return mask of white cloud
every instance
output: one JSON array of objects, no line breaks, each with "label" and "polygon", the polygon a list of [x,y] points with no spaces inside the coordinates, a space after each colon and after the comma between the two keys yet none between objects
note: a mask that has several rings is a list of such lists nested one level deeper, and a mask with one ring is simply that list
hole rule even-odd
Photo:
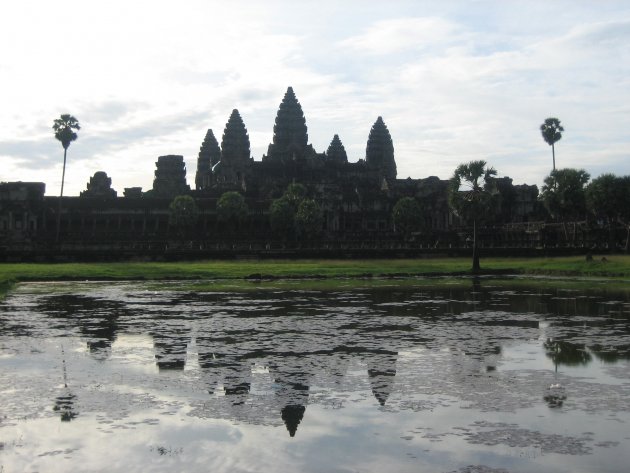
[{"label": "white cloud", "polygon": [[156,156],[179,153],[186,157],[189,184],[193,182],[198,150],[207,129],[212,128],[219,142],[231,109],[238,108],[249,131],[253,156],[259,160],[271,140],[275,114],[287,86],[293,86],[303,107],[309,129],[309,141],[322,152],[338,132],[351,160],[363,158],[369,130],[377,116],[382,115],[393,137],[400,176],[448,178],[457,164],[468,159],[486,159],[517,182],[541,183],[550,166],[550,152],[537,127],[548,116],[559,116],[567,131],[557,150],[561,166],[594,166],[621,174],[630,174],[627,139],[630,65],[630,9],[622,3],[608,2],[605,8],[569,3],[530,2],[527,9],[509,8],[502,3],[478,2],[468,9],[459,3],[405,2],[339,4],[322,0],[305,11],[288,2],[238,2],[234,7],[222,2],[186,1],[176,6],[165,1],[143,2],[72,3],[62,9],[48,2],[11,2],[0,20],[0,68],[3,86],[0,90],[0,155],[4,163],[0,180],[42,180],[48,183],[48,194],[56,194],[60,179],[61,147],[52,137],[51,121],[61,113],[73,113],[82,123],[78,141],[70,148],[69,161],[80,174],[66,184],[69,194],[78,194],[94,171],[107,170],[117,191],[129,186],[151,187]]},{"label": "white cloud", "polygon": [[435,52],[435,49],[442,50],[451,43],[456,41],[461,34],[460,28],[453,23],[442,18],[431,18],[420,17],[416,18],[399,18],[380,21],[368,27],[364,33],[341,41],[340,46],[359,52],[378,55],[396,54],[407,50],[426,51]]}]

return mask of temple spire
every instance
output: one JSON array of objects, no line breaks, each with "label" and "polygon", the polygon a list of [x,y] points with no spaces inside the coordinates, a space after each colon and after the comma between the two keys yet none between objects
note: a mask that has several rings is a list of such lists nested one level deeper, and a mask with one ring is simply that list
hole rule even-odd
[{"label": "temple spire", "polygon": [[275,120],[273,141],[268,150],[268,159],[276,161],[286,162],[292,159],[302,158],[306,155],[308,148],[308,139],[307,128],[302,108],[296,97],[292,87],[289,86],[281,103]]},{"label": "temple spire", "polygon": [[327,150],[326,155],[327,160],[335,162],[348,162],[346,151],[338,135],[335,134]]},{"label": "temple spire", "polygon": [[200,149],[197,162],[197,170],[195,179],[196,189],[199,190],[209,187],[211,184],[211,169],[220,159],[221,155],[221,151],[212,130],[208,129]]},{"label": "temple spire", "polygon": [[231,114],[224,130],[221,146],[221,160],[223,165],[239,166],[248,163],[250,159],[250,143],[248,134],[243,121],[237,109],[234,109]]},{"label": "temple spire", "polygon": [[390,134],[381,116],[379,116],[371,129],[368,140],[366,150],[366,162],[369,167],[379,171],[380,174],[387,178],[395,179],[397,174],[396,163],[395,164],[393,142]]}]

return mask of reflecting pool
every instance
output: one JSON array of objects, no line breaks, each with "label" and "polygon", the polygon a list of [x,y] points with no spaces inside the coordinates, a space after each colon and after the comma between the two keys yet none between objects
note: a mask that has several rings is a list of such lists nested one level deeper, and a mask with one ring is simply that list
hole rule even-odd
[{"label": "reflecting pool", "polygon": [[0,303],[0,472],[173,472],[441,472],[445,473],[552,472],[626,472],[630,461],[630,293],[616,292],[594,283],[587,288],[518,280],[456,279],[450,280],[387,281],[376,284],[339,280],[333,289],[317,290],[271,282],[229,288],[224,284],[202,290],[181,282],[147,283],[22,283]]}]

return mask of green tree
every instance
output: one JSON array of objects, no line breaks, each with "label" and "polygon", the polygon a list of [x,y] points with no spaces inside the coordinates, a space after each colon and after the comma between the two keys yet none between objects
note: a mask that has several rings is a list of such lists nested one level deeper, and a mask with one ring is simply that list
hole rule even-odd
[{"label": "green tree", "polygon": [[398,200],[393,209],[392,216],[396,231],[401,232],[407,240],[411,235],[411,233],[420,229],[424,226],[424,217],[421,206],[415,198],[409,197],[405,197]]},{"label": "green tree", "polygon": [[287,199],[289,203],[297,209],[300,203],[305,199],[307,195],[307,191],[304,185],[297,183],[291,183],[287,188],[283,196]]},{"label": "green tree", "polygon": [[273,233],[286,239],[296,235],[298,232],[296,217],[300,204],[306,199],[307,194],[307,190],[305,186],[299,183],[291,183],[280,198],[273,201],[270,207],[270,223]]},{"label": "green tree", "polygon": [[609,233],[609,245],[612,250],[616,244],[614,235],[616,225],[621,224],[626,227],[627,233],[625,249],[628,250],[628,243],[630,239],[630,176],[617,176],[613,174],[603,174],[591,181],[586,188],[586,205],[588,210],[597,217],[605,220]]},{"label": "green tree", "polygon": [[556,118],[547,118],[544,122],[540,127],[541,132],[544,139],[552,148],[552,152],[553,166],[552,170],[555,171],[555,143],[562,138],[562,132],[564,132],[564,128],[560,125],[560,120]]},{"label": "green tree", "polygon": [[65,180],[65,175],[67,156],[67,150],[71,143],[76,140],[78,136],[75,130],[80,130],[80,125],[78,121],[74,116],[67,114],[62,114],[59,118],[54,120],[52,128],[53,128],[55,138],[60,141],[64,150],[62,177],[61,184],[60,197],[58,205],[58,209],[56,231],[56,241],[60,240],[59,239],[60,225],[62,200]]},{"label": "green tree", "polygon": [[193,229],[198,220],[198,209],[195,201],[191,196],[185,195],[181,195],[175,197],[169,206],[169,223],[176,231],[182,237]]},{"label": "green tree", "polygon": [[477,223],[482,219],[489,216],[492,210],[494,197],[497,193],[495,180],[493,178],[497,172],[491,167],[487,167],[487,163],[482,160],[461,164],[457,167],[449,183],[449,203],[452,209],[457,215],[466,220],[472,221],[473,227],[473,243],[472,271],[477,273],[480,269],[477,236]]},{"label": "green tree", "polygon": [[240,193],[234,191],[230,191],[224,193],[220,198],[217,204],[217,213],[218,221],[229,226],[233,229],[237,228],[246,220],[248,213],[248,208],[244,198]]},{"label": "green tree", "polygon": [[270,224],[273,232],[280,236],[286,238],[292,235],[295,230],[295,214],[297,210],[288,197],[284,196],[273,201],[270,207]]},{"label": "green tree", "polygon": [[296,229],[300,235],[308,240],[316,238],[321,233],[323,221],[323,214],[318,204],[312,199],[307,198],[301,201],[297,209],[295,216]]},{"label": "green tree", "polygon": [[552,217],[562,221],[566,239],[568,240],[566,225],[567,220],[574,220],[574,230],[573,239],[574,243],[577,229],[577,221],[584,218],[586,211],[586,206],[585,187],[591,176],[583,169],[565,168],[552,171],[544,180],[544,184],[541,190],[541,198],[544,205]]}]

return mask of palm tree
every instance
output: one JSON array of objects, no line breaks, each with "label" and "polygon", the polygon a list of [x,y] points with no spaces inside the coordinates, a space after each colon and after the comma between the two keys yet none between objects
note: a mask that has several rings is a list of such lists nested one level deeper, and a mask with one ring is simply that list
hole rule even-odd
[{"label": "palm tree", "polygon": [[56,243],[59,238],[60,227],[61,209],[65,177],[67,150],[71,143],[77,139],[77,135],[74,130],[79,130],[80,126],[78,121],[74,116],[67,114],[61,114],[59,119],[55,119],[52,127],[55,133],[55,138],[61,142],[64,150],[64,155],[62,176],[60,196],[58,207],[56,237]]},{"label": "palm tree", "polygon": [[495,169],[487,166],[486,162],[481,160],[458,165],[449,184],[449,203],[456,214],[466,219],[473,220],[473,257],[472,272],[480,271],[479,256],[477,246],[477,220],[483,217],[485,213],[489,212],[492,198],[497,192],[495,181],[491,178],[497,174]]},{"label": "palm tree", "polygon": [[555,151],[554,144],[562,138],[562,133],[564,130],[560,123],[560,120],[556,118],[547,118],[543,124],[540,127],[541,132],[544,139],[552,148],[553,168],[555,172]]}]

